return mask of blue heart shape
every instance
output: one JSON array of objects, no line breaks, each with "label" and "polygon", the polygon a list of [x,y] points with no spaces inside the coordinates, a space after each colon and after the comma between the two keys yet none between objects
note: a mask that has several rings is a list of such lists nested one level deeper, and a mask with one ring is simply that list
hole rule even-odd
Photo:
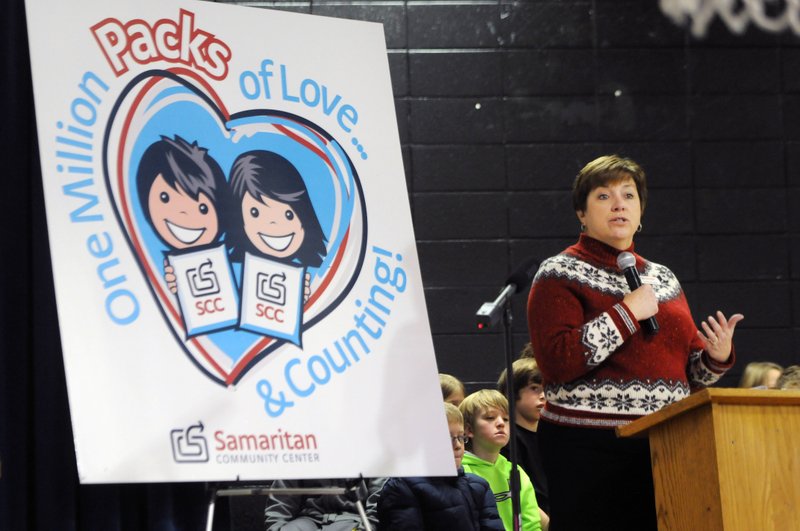
[{"label": "blue heart shape", "polygon": [[[104,175],[118,223],[123,231],[166,321],[177,341],[195,365],[214,381],[223,385],[233,385],[265,356],[285,345],[282,340],[239,329],[227,329],[188,338],[179,307],[163,279],[164,256],[171,250],[156,234],[143,211],[135,182],[140,159],[147,148],[163,137],[179,137],[202,146],[226,173],[240,154],[254,150],[268,150],[290,160],[302,176],[325,239],[326,252],[320,265],[306,268],[310,278],[311,294],[303,310],[302,331],[320,322],[345,298],[355,282],[364,260],[367,238],[367,219],[361,184],[352,162],[337,141],[320,127],[305,118],[278,110],[252,109],[230,114],[211,86],[190,70],[175,69],[170,71],[154,70],[137,75],[121,93],[112,110],[104,138]],[[233,263],[237,278],[242,264]]]}]

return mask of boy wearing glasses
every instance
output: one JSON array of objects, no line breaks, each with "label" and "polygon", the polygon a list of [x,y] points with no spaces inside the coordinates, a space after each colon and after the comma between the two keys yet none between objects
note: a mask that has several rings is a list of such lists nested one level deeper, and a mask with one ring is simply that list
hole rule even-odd
[{"label": "boy wearing glasses", "polygon": [[378,502],[378,520],[381,528],[396,531],[457,529],[467,531],[504,531],[503,523],[498,514],[496,502],[488,483],[477,475],[465,474],[461,464],[465,449],[464,422],[461,412],[452,404],[444,403],[452,444],[457,477],[428,477],[390,478],[383,487]]},{"label": "boy wearing glasses", "polygon": [[[465,470],[483,477],[491,487],[498,505],[498,509],[506,530],[510,531],[514,530],[512,499],[510,485],[511,463],[499,452],[509,441],[508,401],[499,391],[484,389],[471,394],[458,406],[464,417],[465,432],[469,440],[463,462]],[[521,530],[526,531],[542,531],[538,506],[532,484],[526,472],[518,466],[520,490],[520,504]]]}]

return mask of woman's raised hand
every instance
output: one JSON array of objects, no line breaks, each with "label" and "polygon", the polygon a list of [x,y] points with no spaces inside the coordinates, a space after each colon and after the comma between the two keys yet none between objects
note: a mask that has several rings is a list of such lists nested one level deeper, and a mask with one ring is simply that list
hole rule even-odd
[{"label": "woman's raised hand", "polygon": [[738,322],[745,318],[743,315],[738,313],[733,315],[728,320],[721,311],[716,311],[716,318],[709,315],[706,321],[701,322],[702,331],[698,330],[698,335],[702,340],[706,351],[710,357],[716,361],[723,363],[727,361],[730,355],[732,347],[732,340],[735,328]]}]

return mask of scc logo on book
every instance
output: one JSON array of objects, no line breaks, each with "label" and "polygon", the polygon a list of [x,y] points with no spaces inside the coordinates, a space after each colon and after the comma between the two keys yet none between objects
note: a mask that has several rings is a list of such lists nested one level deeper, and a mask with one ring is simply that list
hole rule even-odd
[{"label": "scc logo on book", "polygon": [[207,441],[203,434],[204,428],[202,421],[198,421],[198,423],[185,428],[178,428],[171,430],[170,434],[173,457],[176,463],[204,463],[209,461],[209,454]]}]

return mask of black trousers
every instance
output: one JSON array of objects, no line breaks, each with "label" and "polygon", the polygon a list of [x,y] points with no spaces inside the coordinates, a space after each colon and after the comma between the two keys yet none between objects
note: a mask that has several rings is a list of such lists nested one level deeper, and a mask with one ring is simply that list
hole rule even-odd
[{"label": "black trousers", "polygon": [[538,426],[540,453],[549,485],[551,526],[549,531],[596,531],[603,530],[626,531],[648,531],[657,529],[654,494],[648,440],[644,439],[618,439],[613,429],[605,429],[566,427],[547,422],[543,419]]}]

